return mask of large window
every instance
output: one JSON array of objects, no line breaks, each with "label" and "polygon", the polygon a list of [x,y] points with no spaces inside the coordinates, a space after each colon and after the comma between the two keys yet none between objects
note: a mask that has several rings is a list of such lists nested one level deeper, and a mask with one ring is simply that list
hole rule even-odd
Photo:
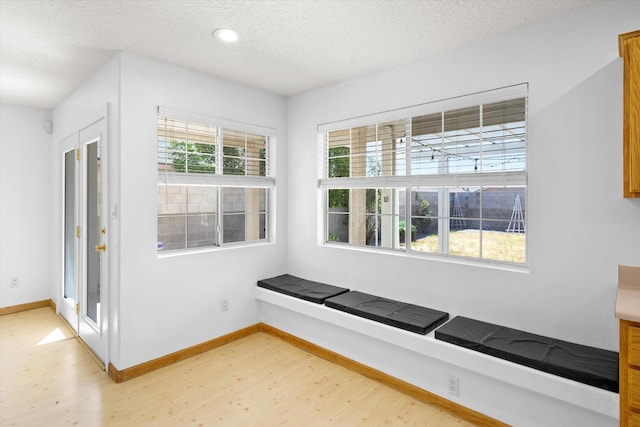
[{"label": "large window", "polygon": [[210,120],[194,121],[176,118],[160,108],[157,124],[158,182],[158,250],[163,252],[210,247],[242,242],[260,242],[270,239],[269,225],[274,187],[274,179],[270,171],[271,148],[274,142],[273,132],[267,128]]},{"label": "large window", "polygon": [[519,264],[526,264],[526,203],[527,85],[520,85],[502,89],[319,126],[319,135],[323,151],[322,175],[319,181],[325,212],[324,239],[327,244],[343,244],[416,253],[426,253]]}]

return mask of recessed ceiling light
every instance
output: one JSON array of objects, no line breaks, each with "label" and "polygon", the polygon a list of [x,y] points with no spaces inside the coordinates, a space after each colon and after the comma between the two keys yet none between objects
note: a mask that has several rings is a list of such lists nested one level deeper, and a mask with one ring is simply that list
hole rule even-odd
[{"label": "recessed ceiling light", "polygon": [[239,37],[238,33],[234,30],[226,28],[217,28],[213,33],[214,38],[226,42],[233,42],[238,41]]}]

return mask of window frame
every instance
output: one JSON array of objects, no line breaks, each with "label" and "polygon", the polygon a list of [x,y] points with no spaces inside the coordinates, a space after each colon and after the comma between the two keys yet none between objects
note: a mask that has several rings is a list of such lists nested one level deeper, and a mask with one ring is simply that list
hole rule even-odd
[{"label": "window frame", "polygon": [[[241,122],[228,120],[159,106],[157,109],[156,120],[157,184],[157,201],[156,224],[158,243],[157,253],[159,257],[172,255],[224,249],[234,247],[251,246],[275,242],[275,158],[276,132],[273,128]],[[215,160],[209,163],[215,170],[205,172],[187,173],[186,159],[184,171],[170,171],[168,157],[161,145],[167,143],[160,131],[162,120],[176,121],[195,126],[210,127],[215,135],[215,142],[212,143]],[[181,186],[187,191],[204,187],[212,190],[213,200],[209,204],[212,211],[189,213],[190,202],[188,196],[176,204],[185,206],[176,214],[161,213],[160,209],[162,186],[166,194],[169,186]],[[190,246],[188,223],[189,217],[194,215],[215,216],[215,224],[205,224],[209,232],[215,235],[210,244]],[[170,218],[169,214],[183,219],[182,230],[177,234],[184,236],[180,247],[165,249],[160,240],[160,226],[161,218]],[[243,216],[245,220],[244,226],[234,231],[245,234],[240,240],[236,237],[228,241],[225,235],[225,217],[229,218]],[[245,135],[245,145],[232,156],[226,155],[229,151],[224,138],[225,132],[231,132],[237,137]],[[241,211],[228,211],[225,202],[226,194],[239,193],[235,189],[243,189],[244,202],[235,205],[242,207]],[[248,137],[258,141],[264,137],[264,147],[257,146],[258,154],[253,156],[247,142]],[[258,197],[252,207],[247,207],[247,190],[255,189],[253,198]],[[226,161],[231,158],[230,164],[242,167],[243,174],[238,174],[238,169],[230,170]],[[246,219],[249,214],[255,218],[256,224],[251,223],[247,225]],[[189,144],[186,132],[184,141]],[[237,156],[238,152],[243,152],[243,156]]]},{"label": "window frame", "polygon": [[[528,209],[528,82],[516,85],[368,115],[318,125],[319,168],[318,183],[320,210],[323,219],[318,228],[318,240],[320,245],[349,247],[357,250],[390,251],[413,256],[423,256],[441,260],[447,259],[489,265],[508,265],[516,267],[528,267],[528,257],[527,216],[523,217],[521,224],[524,232],[524,262],[486,258],[481,251],[478,257],[468,257],[449,253],[448,232],[439,237],[439,248],[446,246],[446,253],[437,253],[414,250],[409,238],[403,247],[392,246],[383,248],[331,241],[329,237],[329,211],[328,198],[329,190],[367,188],[400,189],[405,193],[404,211],[396,213],[405,218],[407,230],[412,223],[412,211],[411,206],[414,189],[441,189],[445,195],[452,188],[503,188],[516,187],[524,193],[521,202]],[[473,169],[455,173],[412,173],[412,119],[431,114],[441,114],[443,118],[443,127],[440,132],[444,133],[444,113],[459,109],[479,107],[480,129],[483,129],[483,106],[505,102],[505,111],[509,105],[520,103],[523,110],[522,133],[518,135],[522,146],[515,145],[514,152],[520,153],[519,163],[514,166],[502,164],[502,170],[494,171]],[[351,130],[356,127],[362,127],[406,119],[408,131],[403,145],[405,174],[377,176],[344,176],[330,177],[329,166],[330,133]],[[439,209],[447,209],[447,215],[440,212],[434,214],[439,223],[451,217],[448,201],[437,205]],[[508,119],[501,121],[490,116],[486,128],[498,121],[500,126],[507,127],[516,122]],[[478,231],[481,236],[485,230],[481,225]],[[473,168],[473,161],[466,166]],[[477,168],[479,160],[474,160]],[[488,114],[493,113],[487,108]],[[484,144],[481,138],[480,146]]]}]

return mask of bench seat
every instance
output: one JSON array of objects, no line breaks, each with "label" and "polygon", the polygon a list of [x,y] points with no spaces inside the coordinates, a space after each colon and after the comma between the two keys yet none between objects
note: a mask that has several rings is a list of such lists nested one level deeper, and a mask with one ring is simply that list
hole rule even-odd
[{"label": "bench seat", "polygon": [[421,334],[426,334],[446,321],[449,317],[448,313],[443,312],[424,307],[380,297],[356,291],[351,291],[337,296],[326,299],[324,304],[328,307],[389,325],[394,327]]},{"label": "bench seat", "polygon": [[282,275],[258,281],[257,285],[270,290],[319,304],[323,304],[326,299],[349,291],[349,289],[312,281],[287,274]]},{"label": "bench seat", "polygon": [[476,320],[469,318],[458,316],[435,331],[435,338],[444,341],[526,366],[596,387],[617,393],[619,388],[618,367],[618,353],[568,342]]}]

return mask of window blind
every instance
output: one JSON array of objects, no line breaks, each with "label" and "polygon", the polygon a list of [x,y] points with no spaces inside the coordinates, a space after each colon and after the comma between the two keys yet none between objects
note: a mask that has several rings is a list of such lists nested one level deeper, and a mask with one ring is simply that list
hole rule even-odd
[{"label": "window blind", "polygon": [[[439,175],[455,175],[454,181],[465,180],[464,174],[509,174],[499,179],[487,178],[492,182],[512,182],[519,179],[520,184],[525,183],[526,157],[526,97],[505,100],[453,109],[386,122],[374,123],[366,125],[323,132],[325,150],[321,185],[327,185],[326,180],[345,178],[405,176],[432,176],[434,182]],[[466,181],[476,181],[467,177]]]},{"label": "window blind", "polygon": [[[195,185],[227,185],[241,187],[267,187],[275,185],[275,180],[271,175],[270,165],[272,137],[242,130],[225,128],[219,125],[194,122],[160,115],[157,119],[157,162],[160,181],[166,184]],[[168,112],[169,110],[158,108],[159,113]],[[264,130],[269,128],[259,127]]]},{"label": "window blind", "polygon": [[394,121],[409,117],[421,116],[483,104],[493,103],[511,99],[522,98],[526,98],[528,93],[528,83],[522,83],[500,88],[483,91],[471,94],[467,94],[411,106],[344,119],[322,123],[317,126],[317,131],[321,133],[335,130],[352,128],[360,126],[365,126],[372,123],[378,123]]}]

